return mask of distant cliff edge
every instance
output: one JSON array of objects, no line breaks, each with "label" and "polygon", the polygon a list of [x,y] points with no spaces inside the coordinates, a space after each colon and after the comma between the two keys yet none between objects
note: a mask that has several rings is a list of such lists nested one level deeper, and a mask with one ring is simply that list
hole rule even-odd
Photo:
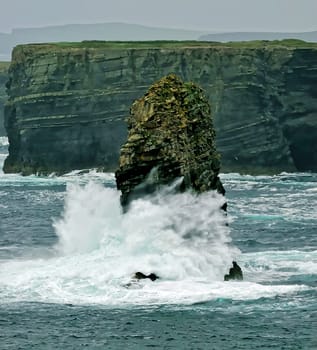
[{"label": "distant cliff edge", "polygon": [[97,167],[105,171],[114,171],[118,165],[120,147],[126,139],[127,131],[125,120],[129,113],[129,107],[134,100],[142,96],[153,82],[170,73],[175,73],[185,80],[197,83],[204,89],[210,102],[216,131],[217,149],[221,155],[222,170],[249,173],[276,173],[282,171],[317,171],[317,45],[295,40],[269,42],[247,42],[226,44],[198,42],[94,42],[24,45],[15,47],[9,73],[8,93],[9,99],[5,112],[5,122],[10,144],[8,157],[4,166],[5,172],[42,173],[62,173],[73,169]]}]

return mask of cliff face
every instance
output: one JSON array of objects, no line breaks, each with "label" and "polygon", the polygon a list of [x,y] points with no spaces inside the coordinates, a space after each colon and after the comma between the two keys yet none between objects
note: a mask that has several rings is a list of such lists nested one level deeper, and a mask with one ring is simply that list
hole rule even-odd
[{"label": "cliff face", "polygon": [[287,88],[280,98],[282,109],[280,116],[281,123],[283,126],[283,132],[288,142],[290,152],[296,168],[302,171],[311,170],[317,172],[317,56],[316,51],[296,50],[289,62],[289,68],[285,74],[285,85]]},{"label": "cliff face", "polygon": [[182,183],[178,186],[181,190],[192,189],[198,193],[210,190],[215,190],[224,195],[224,189],[218,176],[220,168],[219,155],[216,151],[215,144],[215,132],[213,128],[211,113],[208,101],[203,92],[198,86],[192,83],[183,83],[177,76],[170,74],[151,86],[147,93],[140,99],[136,100],[131,107],[128,123],[128,139],[121,149],[119,168],[116,172],[117,187],[122,191],[121,201],[124,207],[134,198],[155,191],[163,184],[170,184],[178,178],[183,177]]},{"label": "cliff face", "polygon": [[4,126],[4,105],[7,99],[6,90],[6,89],[5,85],[8,79],[8,76],[9,62],[0,62],[0,136],[5,136],[6,132]]},{"label": "cliff face", "polygon": [[9,156],[3,169],[7,172],[64,172],[75,168],[97,167],[107,170],[114,170],[118,164],[119,152],[127,134],[125,120],[131,103],[143,94],[153,82],[172,72],[186,80],[198,83],[205,91],[211,105],[217,137],[217,148],[222,158],[222,168],[226,171],[257,172],[262,173],[298,170],[317,170],[317,146],[316,142],[317,114],[317,48],[314,44],[264,43],[245,44],[181,43],[96,43],[48,45],[28,45],[15,48],[9,74],[10,80],[8,88],[9,102],[6,108],[6,127],[10,141]]}]

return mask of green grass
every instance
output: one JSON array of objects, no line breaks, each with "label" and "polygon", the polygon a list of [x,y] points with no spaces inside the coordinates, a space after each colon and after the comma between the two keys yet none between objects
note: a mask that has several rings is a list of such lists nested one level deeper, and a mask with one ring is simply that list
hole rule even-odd
[{"label": "green grass", "polygon": [[271,41],[263,40],[259,40],[240,42],[230,42],[223,45],[228,45],[231,47],[254,48],[269,47],[280,47],[301,48],[317,48],[317,43],[307,42],[297,39],[286,39],[282,40],[277,40]]},{"label": "green grass", "polygon": [[310,43],[295,39],[287,39],[285,40],[266,41],[262,40],[224,43],[217,42],[197,41],[93,41],[71,42],[64,42],[50,43],[36,44],[18,45],[18,47],[24,47],[42,49],[59,48],[64,49],[81,49],[79,48],[104,49],[157,49],[192,48],[202,47],[237,48],[251,48],[274,47],[299,48],[317,48],[317,43]]}]

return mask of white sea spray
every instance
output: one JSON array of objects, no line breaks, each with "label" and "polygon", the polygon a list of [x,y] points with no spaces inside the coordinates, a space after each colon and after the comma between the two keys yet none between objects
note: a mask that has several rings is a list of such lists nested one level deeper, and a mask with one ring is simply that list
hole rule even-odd
[{"label": "white sea spray", "polygon": [[145,273],[154,272],[168,279],[178,279],[204,277],[214,280],[221,279],[228,265],[240,252],[231,245],[230,229],[226,224],[227,220],[226,216],[220,208],[224,201],[224,197],[214,192],[197,195],[189,192],[172,195],[167,187],[155,195],[134,201],[127,213],[123,214],[120,205],[119,194],[117,190],[103,187],[94,183],[90,183],[84,186],[72,185],[68,186],[63,217],[54,224],[59,239],[58,250],[64,254],[88,253],[96,249],[100,251],[111,266],[110,272],[105,269],[104,273],[116,274],[117,278],[123,277],[141,269]]},{"label": "white sea spray", "polygon": [[[0,294],[2,302],[10,301],[27,301],[80,304],[128,305],[169,304],[185,304],[225,298],[235,300],[253,300],[259,298],[274,298],[275,296],[300,292],[311,287],[299,283],[290,285],[286,283],[288,278],[297,278],[298,273],[316,273],[316,258],[313,252],[309,253],[303,251],[246,253],[242,254],[231,242],[231,228],[225,224],[229,220],[219,208],[225,199],[217,193],[211,192],[198,196],[191,193],[171,194],[170,188],[165,188],[155,195],[135,201],[127,213],[122,215],[118,191],[101,183],[110,181],[109,175],[92,174],[83,175],[70,174],[62,178],[43,179],[35,177],[22,178],[16,176],[10,180],[29,186],[33,184],[42,185],[67,183],[64,206],[61,217],[54,222],[55,231],[58,237],[55,254],[40,258],[15,259],[1,262],[0,275]],[[223,276],[230,266],[232,259],[237,259],[242,267],[245,277],[244,282],[223,282]],[[156,272],[161,278],[153,283],[149,281],[143,281],[130,285],[131,275],[136,271],[141,271],[145,273]]]}]

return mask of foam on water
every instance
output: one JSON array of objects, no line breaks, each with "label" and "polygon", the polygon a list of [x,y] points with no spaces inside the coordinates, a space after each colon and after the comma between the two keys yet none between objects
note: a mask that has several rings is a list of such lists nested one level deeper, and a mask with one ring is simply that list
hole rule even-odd
[{"label": "foam on water", "polygon": [[4,161],[7,156],[7,148],[9,143],[8,142],[8,138],[6,137],[0,137],[0,176],[3,172],[2,170]]},{"label": "foam on water", "polygon": [[91,181],[96,181],[105,184],[114,186],[114,173],[107,173],[99,172],[95,169],[90,169],[83,173],[80,171],[73,171],[62,176],[57,176],[53,174],[49,176],[41,176],[35,175],[23,176],[20,174],[3,174],[2,169],[3,164],[5,157],[6,159],[7,154],[4,154],[2,164],[1,161],[1,153],[0,156],[0,187],[4,186],[7,187],[21,187],[26,186],[30,187],[34,186],[39,187],[47,187],[57,185],[65,185],[69,183],[81,184],[85,184]]},{"label": "foam on water", "polygon": [[250,280],[254,280],[263,282],[267,281],[271,282],[276,281],[286,280],[292,276],[297,275],[317,275],[317,251],[309,251],[292,250],[288,251],[271,251],[242,254],[241,259],[244,265],[245,276]]},{"label": "foam on water", "polygon": [[[121,305],[127,304],[131,305],[136,304],[142,305],[155,304],[189,304],[214,300],[221,298],[235,300],[253,300],[261,298],[272,298],[313,289],[303,285],[265,285],[253,282],[232,282],[212,281],[202,278],[186,278],[177,280],[167,279],[158,280],[154,283],[150,281],[143,281],[127,288],[126,284],[130,279],[119,277],[117,272],[120,266],[115,266],[112,262],[108,265],[102,254],[96,252],[89,255],[63,257],[47,260],[39,260],[19,262],[14,262],[3,264],[0,274],[1,282],[1,302],[8,302],[25,301],[59,303]],[[124,259],[116,261],[118,265],[123,264]],[[107,270],[111,268],[116,270],[111,273]]]},{"label": "foam on water", "polygon": [[124,259],[123,268],[118,277],[143,269],[145,273],[155,272],[163,277],[176,279],[190,276],[195,277],[207,276],[213,279],[222,277],[225,266],[240,252],[230,245],[231,240],[229,228],[225,225],[226,217],[219,208],[224,202],[224,198],[216,193],[212,192],[198,196],[190,193],[176,194],[170,194],[171,188],[166,188],[154,196],[134,201],[128,213],[122,214],[117,190],[103,187],[94,183],[90,183],[82,188],[76,185],[69,186],[63,218],[55,224],[56,232],[60,239],[58,249],[65,254],[86,253],[98,248],[106,258],[117,264],[117,259]]},{"label": "foam on water", "polygon": [[7,146],[9,145],[8,138],[6,137],[0,136],[0,147],[3,146]]},{"label": "foam on water", "polygon": [[[226,224],[227,219],[220,209],[225,199],[217,193],[211,192],[198,196],[190,193],[172,194],[172,188],[168,187],[151,197],[134,201],[128,213],[122,214],[119,202],[119,192],[113,188],[106,188],[99,184],[90,182],[84,185],[72,183],[67,185],[64,211],[61,218],[53,223],[59,240],[54,258],[27,260],[11,260],[2,262],[0,272],[0,298],[3,302],[20,301],[32,301],[87,304],[98,303],[110,305],[172,303],[193,303],[222,298],[238,300],[247,300],[299,292],[310,288],[302,285],[263,285],[259,279],[259,271],[264,271],[267,265],[273,272],[271,281],[278,275],[282,277],[284,272],[278,268],[297,262],[303,272],[307,270],[312,271],[316,266],[315,258],[310,256],[313,266],[306,265],[307,257],[301,251],[290,253],[286,256],[275,252],[261,255],[240,254],[239,250],[231,244],[230,229]],[[237,258],[241,263],[247,280],[243,282],[223,282],[223,276],[227,271],[232,260]],[[143,281],[127,286],[132,274],[137,271],[157,273],[161,277],[157,282]]]}]

